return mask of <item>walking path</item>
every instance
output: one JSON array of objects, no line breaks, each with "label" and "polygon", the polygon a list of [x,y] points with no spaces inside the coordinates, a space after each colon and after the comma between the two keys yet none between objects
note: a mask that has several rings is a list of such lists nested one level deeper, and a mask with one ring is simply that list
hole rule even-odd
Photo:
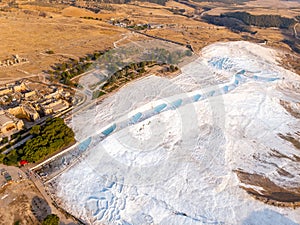
[{"label": "walking path", "polygon": [[298,21],[294,26],[293,28],[294,30],[294,34],[296,39],[300,39],[298,36],[297,31],[297,26],[299,25]]}]

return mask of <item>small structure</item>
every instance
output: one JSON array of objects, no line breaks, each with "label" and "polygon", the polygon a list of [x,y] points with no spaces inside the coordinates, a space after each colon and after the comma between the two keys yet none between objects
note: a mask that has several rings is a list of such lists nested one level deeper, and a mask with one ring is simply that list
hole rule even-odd
[{"label": "small structure", "polygon": [[25,99],[28,100],[28,98],[32,97],[30,96],[35,96],[36,95],[36,91],[27,91],[29,92],[25,92],[24,95]]},{"label": "small structure", "polygon": [[18,55],[14,55],[9,59],[7,59],[0,61],[0,67],[3,67],[16,65],[22,63],[28,62],[29,61],[25,58],[19,57]]},{"label": "small structure", "polygon": [[8,88],[1,88],[0,91],[0,97],[2,95],[11,94],[12,92],[12,90]]},{"label": "small structure", "polygon": [[22,92],[27,90],[27,89],[26,85],[22,82],[20,84],[16,84],[13,86],[14,92]]},{"label": "small structure", "polygon": [[68,102],[64,100],[61,99],[57,100],[51,101],[51,103],[45,104],[42,105],[43,110],[45,114],[46,115],[47,115],[60,112],[67,109],[70,106]]},{"label": "small structure", "polygon": [[149,23],[148,26],[149,29],[160,29],[164,27],[164,25],[162,24],[153,23]]},{"label": "small structure", "polygon": [[0,130],[1,128],[0,135],[3,136],[8,136],[17,132],[23,129],[24,124],[22,120],[18,119],[12,115],[6,112],[0,110]]},{"label": "small structure", "polygon": [[22,160],[19,162],[20,166],[24,166],[28,164],[28,161],[26,160]]}]

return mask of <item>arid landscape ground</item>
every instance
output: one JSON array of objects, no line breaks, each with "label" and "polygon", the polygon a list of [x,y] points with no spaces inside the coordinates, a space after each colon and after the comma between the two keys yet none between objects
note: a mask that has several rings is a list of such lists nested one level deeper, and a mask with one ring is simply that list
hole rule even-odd
[{"label": "arid landscape ground", "polygon": [[[0,60],[4,60],[16,55],[28,59],[25,64],[0,68],[0,77],[2,81],[11,79],[36,75],[47,69],[55,63],[63,62],[69,58],[77,58],[86,54],[92,53],[96,50],[103,50],[113,47],[114,42],[130,34],[130,38],[124,39],[120,44],[130,41],[146,39],[144,35],[133,34],[127,29],[107,24],[112,19],[116,20],[127,19],[135,24],[144,23],[151,23],[162,24],[164,28],[147,30],[141,32],[186,44],[191,44],[196,52],[211,43],[218,41],[231,41],[245,39],[258,41],[267,40],[269,45],[279,47],[287,51],[291,48],[282,42],[284,35],[280,30],[271,28],[254,28],[257,32],[256,36],[242,33],[235,33],[223,27],[218,27],[203,21],[199,21],[192,17],[175,14],[169,10],[175,8],[184,9],[187,15],[194,13],[195,9],[189,6],[176,2],[170,1],[164,6],[151,3],[119,4],[110,4],[108,8],[97,13],[84,9],[61,4],[52,4],[40,2],[30,2],[22,1],[17,4],[6,8],[0,12],[0,35],[1,39],[0,46]],[[208,13],[212,15],[234,10],[248,11],[253,14],[272,13],[291,17],[299,14],[299,3],[295,2],[252,1],[242,5],[227,6],[219,3],[195,3],[201,14],[201,9],[208,6],[212,8]],[[81,17],[99,18],[99,20],[85,19]],[[55,54],[46,54],[50,49]],[[293,35],[291,31],[287,31],[288,35]],[[278,9],[269,10],[273,7]],[[299,30],[300,26],[295,28]]]},{"label": "arid landscape ground", "polygon": [[[296,23],[292,28],[287,29],[250,27],[253,33],[235,32],[225,27],[211,24],[202,19],[202,15],[219,15],[226,12],[245,11],[255,15],[270,14],[293,18],[300,15],[300,1],[258,0],[247,2],[243,4],[225,4],[221,2],[192,2],[192,4],[185,4],[181,1],[168,1],[165,6],[146,2],[132,2],[128,4],[121,4],[99,3],[101,10],[97,13],[91,10],[74,6],[70,4],[54,3],[43,1],[0,1],[0,62],[13,58],[17,56],[27,60],[23,62],[7,66],[0,66],[0,84],[26,77],[39,77],[46,76],[45,71],[51,69],[53,65],[69,61],[70,59],[77,60],[96,51],[102,51],[115,48],[136,42],[140,45],[151,45],[151,40],[156,39],[160,41],[173,42],[183,46],[190,46],[196,55],[200,57],[202,48],[216,42],[238,41],[242,40],[264,44],[272,48],[279,50],[281,58],[278,58],[282,66],[295,72],[300,76],[300,56],[287,41],[297,48],[300,46],[300,24]],[[7,169],[12,171],[14,182],[0,189],[0,224],[40,224],[46,215],[54,211],[60,215],[62,224],[72,224],[77,223],[74,219],[65,217],[63,213],[50,204],[42,191],[43,187],[37,188],[20,169]],[[133,26],[137,26],[145,24],[153,25],[154,29],[146,29],[136,30],[115,25],[120,21],[126,21]],[[156,75],[158,66],[154,66],[147,74],[152,73]],[[24,179],[20,180],[18,172],[22,174]],[[175,44],[169,44],[167,48],[171,49]],[[171,75],[177,75],[179,71]],[[292,111],[290,106],[288,111]]]},{"label": "arid landscape ground", "polygon": [[4,186],[3,184],[5,180],[2,173],[0,179],[1,184],[0,195],[0,225],[15,224],[40,224],[47,215],[53,213],[60,215],[61,220],[62,224],[68,225],[72,225],[75,221],[71,218],[62,213],[45,199],[45,193],[42,194],[40,191],[41,186],[39,188],[29,179],[28,174],[24,173],[24,171],[18,168],[14,167],[1,165],[0,169],[8,172],[12,176],[13,181],[8,184]]}]

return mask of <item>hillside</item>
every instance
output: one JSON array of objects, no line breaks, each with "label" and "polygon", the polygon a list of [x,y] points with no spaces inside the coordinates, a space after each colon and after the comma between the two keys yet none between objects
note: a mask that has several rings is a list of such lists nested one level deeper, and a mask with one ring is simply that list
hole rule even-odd
[{"label": "hillside", "polygon": [[[50,180],[48,188],[56,194],[56,199],[59,204],[86,223],[141,224],[275,224],[296,224],[300,222],[299,209],[290,208],[297,207],[300,196],[299,172],[299,146],[295,140],[299,140],[299,121],[290,110],[299,110],[299,94],[297,90],[300,80],[296,74],[284,69],[277,64],[277,51],[262,46],[245,42],[215,43],[205,48],[200,58],[184,67],[181,75],[170,80],[151,76],[128,85],[93,108],[74,118],[72,124],[77,139],[81,140],[86,149],[79,162],[73,165],[65,172]],[[264,203],[282,206],[291,206],[288,208],[277,208]],[[258,197],[262,202],[250,197],[247,192]]]}]

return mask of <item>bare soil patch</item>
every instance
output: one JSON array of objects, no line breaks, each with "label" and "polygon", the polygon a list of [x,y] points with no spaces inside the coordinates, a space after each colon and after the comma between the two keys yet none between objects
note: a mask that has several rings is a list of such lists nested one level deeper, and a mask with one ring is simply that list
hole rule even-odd
[{"label": "bare soil patch", "polygon": [[[0,68],[0,78],[3,80],[25,77],[49,69],[50,65],[67,59],[85,55],[96,50],[102,50],[113,47],[113,42],[119,39],[121,34],[128,32],[124,29],[112,26],[104,22],[91,20],[86,20],[78,18],[62,16],[58,14],[52,18],[48,17],[43,17],[25,13],[21,10],[14,12],[0,12],[0,34],[1,38],[0,47],[1,48],[0,59],[5,59],[17,54],[29,60],[26,64]],[[46,50],[52,50],[55,54],[47,54]]]},{"label": "bare soil patch", "polygon": [[18,183],[13,183],[0,190],[0,216],[1,220],[0,224],[6,225],[7,224],[13,224],[18,221],[20,221],[20,224],[40,224],[40,221],[46,217],[51,211],[48,205],[39,193],[31,181],[27,180],[23,180]]},{"label": "bare soil patch", "polygon": [[235,171],[237,175],[241,182],[247,185],[252,185],[263,188],[264,190],[258,191],[250,187],[240,186],[244,189],[250,194],[254,196],[259,200],[261,200],[266,203],[279,206],[292,207],[300,206],[300,189],[288,189],[281,187],[277,185],[268,178],[262,175],[257,174],[253,174],[241,171]]},{"label": "bare soil patch", "polygon": [[[244,5],[229,5],[225,8],[224,4],[203,2],[194,4],[199,7],[198,11],[189,6],[171,0],[164,6],[143,2],[128,4],[99,4],[101,11],[97,13],[81,8],[66,5],[35,2],[19,4],[18,8],[12,8],[8,11],[0,12],[0,34],[1,38],[0,47],[0,60],[8,58],[15,54],[28,59],[28,63],[8,67],[0,68],[0,82],[18,78],[32,76],[50,68],[52,64],[63,62],[71,58],[77,58],[89,53],[114,47],[114,43],[126,36],[131,36],[116,44],[120,46],[136,40],[148,40],[146,36],[139,35],[124,28],[111,25],[107,22],[114,20],[128,19],[134,24],[154,23],[163,25],[163,28],[144,31],[148,34],[185,44],[191,44],[196,53],[206,46],[217,41],[229,41],[244,40],[257,41],[266,39],[271,46],[290,49],[287,44],[282,43],[284,37],[280,30],[254,28],[258,33],[254,35],[233,32],[223,27],[218,27],[200,20],[172,13],[172,8],[183,9],[190,13],[199,13],[203,7],[211,7],[210,14],[243,9],[252,13],[263,13],[268,10],[277,14],[293,16],[300,13],[297,3],[285,1],[279,5],[270,0],[266,2],[259,0],[248,2]],[[50,49],[55,54],[46,54]],[[273,11],[270,6],[275,7]]]}]

